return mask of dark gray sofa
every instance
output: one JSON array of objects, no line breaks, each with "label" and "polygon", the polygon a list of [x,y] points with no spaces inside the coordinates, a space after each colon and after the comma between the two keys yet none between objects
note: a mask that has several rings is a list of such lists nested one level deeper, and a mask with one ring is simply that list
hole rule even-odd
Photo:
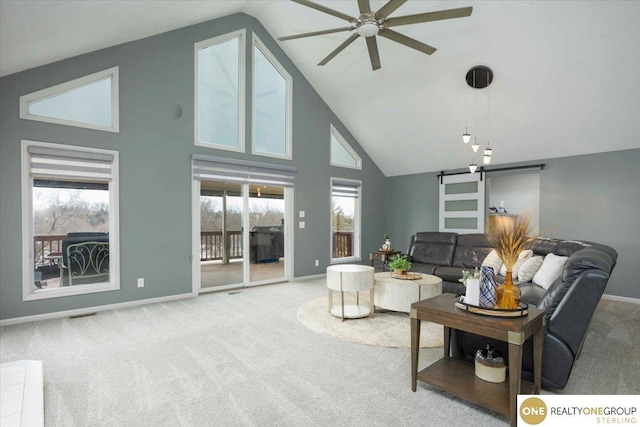
[{"label": "dark gray sofa", "polygon": [[[586,336],[587,329],[596,307],[604,291],[617,260],[617,252],[609,246],[591,242],[545,238],[537,238],[532,245],[534,255],[546,255],[550,253],[568,257],[560,277],[547,290],[530,282],[515,284],[522,290],[522,300],[533,306],[546,311],[546,326],[543,357],[542,380],[543,387],[561,389],[567,384],[574,362],[578,358]],[[411,270],[437,275],[443,279],[443,292],[464,293],[464,286],[457,281],[462,275],[462,269],[469,270],[480,265],[492,248],[484,234],[459,235],[455,233],[424,232],[413,235],[407,252],[412,262]],[[451,339],[451,352],[452,356],[472,361],[477,350],[485,347],[489,343],[504,354],[508,353],[506,343],[453,329]],[[533,376],[532,339],[525,343],[523,355],[523,378],[531,380]]]}]

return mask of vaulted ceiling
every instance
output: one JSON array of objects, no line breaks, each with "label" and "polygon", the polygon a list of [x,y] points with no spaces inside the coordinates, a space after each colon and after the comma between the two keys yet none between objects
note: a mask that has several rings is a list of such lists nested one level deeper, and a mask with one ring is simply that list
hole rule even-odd
[{"label": "vaulted ceiling", "polygon": [[[397,27],[397,31],[438,49],[431,57],[378,36],[382,68],[372,72],[365,41],[360,37],[324,67],[316,65],[350,35],[347,31],[278,43],[387,176],[462,168],[471,161],[471,150],[460,138],[468,121],[469,131],[484,149],[489,138],[494,154],[492,164],[532,160],[634,148],[640,148],[640,24],[640,1],[414,1],[410,0],[393,13],[392,17],[470,6],[474,7],[471,17]],[[346,26],[342,19],[287,1],[222,1],[15,1],[1,0],[0,5],[0,72],[2,76],[87,52],[243,11],[257,18],[274,37]],[[470,89],[464,81],[465,73],[475,65],[487,65],[494,71],[494,80],[488,89]],[[359,16],[356,0],[317,2],[352,16]],[[387,1],[371,0],[371,8],[378,11]]]}]

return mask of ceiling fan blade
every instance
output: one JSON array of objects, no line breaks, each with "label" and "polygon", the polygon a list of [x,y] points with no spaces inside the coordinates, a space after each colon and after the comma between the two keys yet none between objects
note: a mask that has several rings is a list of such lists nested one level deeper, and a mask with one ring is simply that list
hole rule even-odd
[{"label": "ceiling fan blade", "polygon": [[369,0],[358,0],[358,2],[359,12],[362,14],[369,14],[371,13],[371,9]]},{"label": "ceiling fan blade", "polygon": [[318,64],[319,66],[324,65],[325,65],[343,50],[360,36],[356,33],[354,33],[332,52]]},{"label": "ceiling fan blade", "polygon": [[458,18],[471,16],[473,8],[471,7],[463,7],[465,8],[452,9],[405,16],[393,18],[389,18],[387,21],[389,27],[419,23]]},{"label": "ceiling fan blade", "polygon": [[385,19],[403,4],[408,0],[391,0],[382,7],[382,8],[378,10],[375,14],[376,19]]},{"label": "ceiling fan blade", "polygon": [[378,35],[387,38],[396,42],[424,53],[430,55],[438,49],[423,43],[399,33],[389,29],[384,30],[380,31]]},{"label": "ceiling fan blade", "polygon": [[344,31],[348,31],[352,30],[352,27],[341,27],[343,28],[338,28],[313,32],[304,33],[300,34],[287,36],[278,38],[278,40],[283,41],[295,39],[315,36],[340,32]]},{"label": "ceiling fan blade", "polygon": [[350,16],[343,13],[321,5],[307,0],[291,0],[294,2],[320,11],[334,16],[345,20],[350,22],[356,20],[356,18]]},{"label": "ceiling fan blade", "polygon": [[379,53],[377,45],[376,37],[375,36],[371,37],[365,37],[366,40],[370,58],[372,67],[374,71],[381,68]]}]

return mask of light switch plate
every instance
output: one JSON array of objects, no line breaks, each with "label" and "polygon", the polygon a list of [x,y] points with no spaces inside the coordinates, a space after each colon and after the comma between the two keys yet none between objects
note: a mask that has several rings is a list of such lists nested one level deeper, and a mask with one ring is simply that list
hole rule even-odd
[{"label": "light switch plate", "polygon": [[300,221],[299,223],[299,227],[300,229],[304,229],[305,227],[305,223],[304,221]]},{"label": "light switch plate", "polygon": [[304,218],[305,216],[305,211],[299,211],[299,216],[300,218]]}]

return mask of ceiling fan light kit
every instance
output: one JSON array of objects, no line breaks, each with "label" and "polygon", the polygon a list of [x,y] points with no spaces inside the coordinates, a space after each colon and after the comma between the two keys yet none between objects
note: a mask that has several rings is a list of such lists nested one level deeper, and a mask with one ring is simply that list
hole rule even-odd
[{"label": "ceiling fan light kit", "polygon": [[359,37],[365,37],[373,71],[382,68],[375,36],[381,36],[393,41],[429,55],[435,52],[436,48],[428,45],[389,29],[390,27],[458,18],[471,16],[473,8],[468,7],[389,18],[391,14],[408,0],[390,0],[376,12],[372,12],[369,0],[358,0],[358,4],[360,15],[356,18],[335,10],[308,0],[291,0],[294,2],[347,21],[352,26],[311,32],[288,36],[280,37],[279,41],[284,41],[333,33],[345,31],[354,31],[348,38],[317,65],[321,66],[325,65]]}]

